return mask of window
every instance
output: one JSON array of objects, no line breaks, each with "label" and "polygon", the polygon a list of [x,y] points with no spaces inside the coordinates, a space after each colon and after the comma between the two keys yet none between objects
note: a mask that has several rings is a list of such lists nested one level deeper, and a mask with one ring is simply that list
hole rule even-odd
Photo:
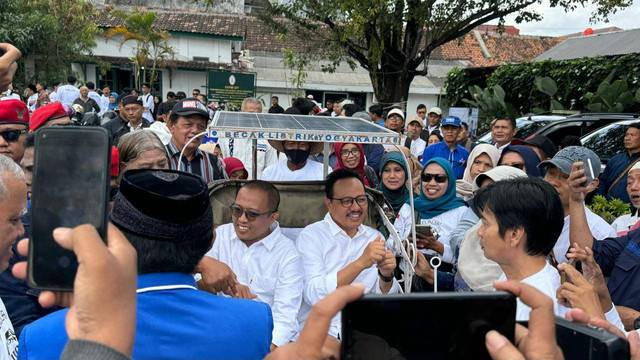
[{"label": "window", "polygon": [[593,133],[582,139],[583,145],[596,153],[600,158],[603,163],[605,163],[613,156],[624,151],[624,145],[623,140],[626,132],[627,126],[622,124],[612,124]]}]

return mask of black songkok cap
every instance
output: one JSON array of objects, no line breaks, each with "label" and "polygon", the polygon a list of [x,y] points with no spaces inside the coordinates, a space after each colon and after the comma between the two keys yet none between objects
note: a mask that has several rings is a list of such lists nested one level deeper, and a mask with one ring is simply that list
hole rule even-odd
[{"label": "black songkok cap", "polygon": [[123,106],[125,106],[131,104],[137,104],[143,106],[143,104],[142,100],[138,97],[134,95],[127,95],[129,96],[125,96],[122,100]]},{"label": "black songkok cap", "polygon": [[213,218],[207,186],[199,176],[174,170],[161,170],[139,169],[126,171],[122,178],[118,194],[115,196],[113,208],[110,217],[112,222],[121,229],[137,235],[161,241],[181,242],[194,241],[200,238],[204,241],[211,241],[213,234]]}]

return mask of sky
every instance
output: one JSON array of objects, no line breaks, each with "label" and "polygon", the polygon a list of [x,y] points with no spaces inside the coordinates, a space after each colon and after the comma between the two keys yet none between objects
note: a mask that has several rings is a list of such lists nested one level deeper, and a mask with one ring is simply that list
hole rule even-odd
[{"label": "sky", "polygon": [[616,26],[626,30],[636,28],[640,28],[640,1],[636,0],[632,5],[617,13],[611,16],[608,23],[602,22],[591,24],[589,20],[593,7],[589,6],[585,8],[580,7],[573,12],[567,13],[562,9],[549,7],[547,0],[540,4],[533,5],[532,9],[543,15],[543,20],[536,22],[515,24],[515,16],[509,16],[506,20],[506,25],[513,25],[519,28],[522,35],[542,35],[551,36],[564,35],[577,32],[581,32],[590,27],[594,29],[612,26]]}]

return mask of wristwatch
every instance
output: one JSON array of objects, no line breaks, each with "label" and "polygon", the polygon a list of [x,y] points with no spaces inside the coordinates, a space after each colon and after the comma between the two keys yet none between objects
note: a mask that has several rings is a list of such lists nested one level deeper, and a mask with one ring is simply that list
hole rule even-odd
[{"label": "wristwatch", "polygon": [[394,278],[392,274],[391,276],[386,276],[381,273],[379,269],[378,270],[378,274],[381,279],[385,282],[392,282]]},{"label": "wristwatch", "polygon": [[640,316],[638,317],[634,320],[633,325],[634,329],[636,330],[640,329]]}]

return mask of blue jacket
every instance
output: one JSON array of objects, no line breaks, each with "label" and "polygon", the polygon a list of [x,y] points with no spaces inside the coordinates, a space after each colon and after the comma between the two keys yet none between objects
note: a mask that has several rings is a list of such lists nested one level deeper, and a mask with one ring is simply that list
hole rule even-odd
[{"label": "blue jacket", "polygon": [[[191,275],[178,273],[152,273],[138,276],[137,315],[137,324],[133,354],[133,359],[262,359],[269,353],[273,323],[270,309],[267,304],[255,301],[226,298],[195,289],[195,281]],[[51,314],[26,326],[21,332],[18,359],[59,359],[66,342],[65,317],[67,313],[66,309]],[[183,288],[160,290],[149,289],[158,286],[182,286]]]},{"label": "blue jacket", "polygon": [[612,157],[608,162],[604,172],[599,176],[600,182],[598,192],[598,194],[604,195],[608,199],[617,198],[627,203],[631,203],[626,190],[627,182],[627,175],[625,174],[623,178],[609,191],[608,190],[617,177],[622,172],[633,162],[634,162],[640,158],[640,153],[636,153],[631,156],[630,156],[627,151]]},{"label": "blue jacket", "polygon": [[607,284],[612,300],[616,305],[625,306],[640,311],[640,229],[637,229],[624,236],[616,238],[610,238],[600,241],[594,240],[593,244],[594,258],[601,268],[605,277],[609,277]]},{"label": "blue jacket", "polygon": [[427,147],[426,147],[423,153],[423,157],[420,163],[424,166],[430,159],[437,157],[443,158],[449,161],[453,169],[456,179],[462,179],[466,165],[466,163],[469,153],[464,147],[457,145],[454,151],[452,152],[444,141]]}]

